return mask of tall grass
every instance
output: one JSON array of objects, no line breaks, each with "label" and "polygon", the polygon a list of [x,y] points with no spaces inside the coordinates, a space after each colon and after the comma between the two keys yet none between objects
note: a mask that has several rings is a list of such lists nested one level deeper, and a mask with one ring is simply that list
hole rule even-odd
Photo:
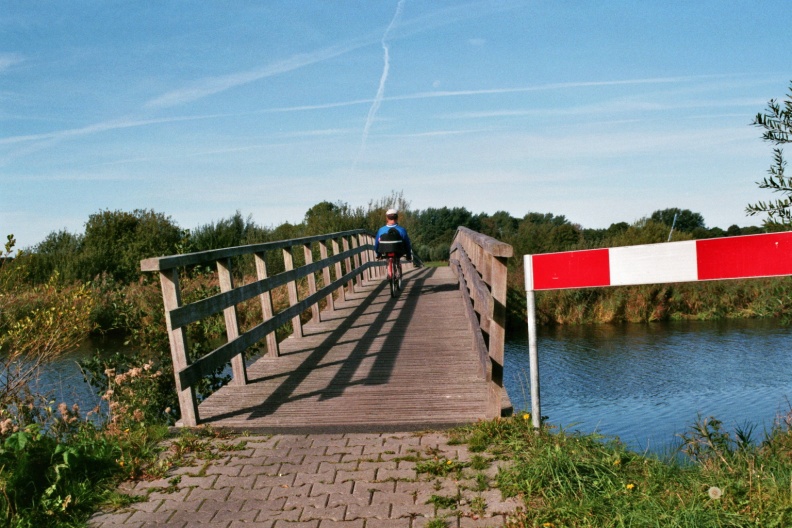
[{"label": "tall grass", "polygon": [[726,434],[714,418],[699,419],[682,436],[681,454],[686,458],[674,457],[662,459],[629,451],[618,439],[566,431],[545,424],[539,433],[532,429],[526,413],[519,413],[517,417],[481,423],[459,431],[460,436],[474,451],[489,450],[511,461],[498,472],[497,483],[504,496],[522,496],[526,509],[510,521],[510,527],[615,527],[638,526],[677,527],[776,527],[792,526],[792,433],[789,416],[782,417],[760,442],[752,442],[750,428]]}]

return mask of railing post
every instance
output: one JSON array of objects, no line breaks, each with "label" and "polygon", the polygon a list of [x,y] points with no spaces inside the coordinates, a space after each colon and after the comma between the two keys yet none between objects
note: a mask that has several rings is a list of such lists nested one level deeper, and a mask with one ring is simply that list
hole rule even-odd
[{"label": "railing post", "polygon": [[[350,247],[347,237],[342,237],[342,247],[345,252],[349,251]],[[350,273],[352,270],[352,259],[348,256],[345,261],[347,273]],[[350,293],[354,293],[354,279],[348,280],[347,286]]]},{"label": "railing post", "polygon": [[[234,289],[231,268],[231,258],[223,260],[217,260],[217,265],[219,284],[221,292],[226,292]],[[224,316],[228,343],[239,337],[238,317],[236,305],[224,309]],[[232,373],[232,383],[235,385],[247,385],[247,377],[243,354],[238,354],[231,359]]]},{"label": "railing post", "polygon": [[490,357],[492,361],[492,382],[490,404],[492,411],[497,411],[496,416],[500,416],[503,387],[503,377],[505,334],[507,283],[507,263],[506,258],[494,256],[489,259],[490,265],[492,303],[491,304],[492,313],[490,318],[488,347]]},{"label": "railing post", "polygon": [[178,397],[183,425],[188,426],[196,426],[199,420],[197,401],[193,386],[182,387],[179,375],[180,371],[188,366],[186,337],[182,328],[173,329],[169,312],[181,306],[181,295],[179,286],[178,269],[174,269],[160,272],[160,279],[163,296],[166,323],[169,339],[175,379],[175,385]]},{"label": "railing post", "polygon": [[[342,265],[341,261],[335,262],[335,270],[336,280],[339,280],[343,276]],[[337,239],[332,239],[333,255],[339,255],[340,253],[339,244]],[[347,300],[345,289],[342,285],[339,289],[339,293],[341,301],[346,301]]]},{"label": "railing post", "polygon": [[[322,269],[323,286],[328,286],[331,282],[330,268],[327,264]],[[320,259],[324,260],[328,258],[328,253],[327,242],[323,240],[319,242],[320,252]],[[334,302],[334,298],[332,292],[326,296],[327,310],[331,311],[335,311]]]},{"label": "railing post", "polygon": [[[358,270],[361,265],[361,256],[358,252],[353,255],[354,269]],[[355,250],[359,247],[358,237],[354,235],[350,236],[352,249]],[[358,274],[355,278],[355,284],[358,286],[362,286],[363,278],[362,274]]]},{"label": "railing post", "polygon": [[[298,296],[297,284],[296,279],[288,282],[287,288],[290,304],[292,306],[296,305],[299,301]],[[293,250],[292,246],[282,249],[283,253],[284,265],[286,271],[290,271],[294,269]],[[300,317],[300,313],[292,318],[293,331],[292,336],[300,338],[303,337],[302,325]]]},{"label": "railing post", "polygon": [[[361,277],[363,281],[371,281],[371,268],[367,266],[369,259],[369,254],[368,250],[362,250],[360,255],[361,259],[361,265],[366,267]],[[366,245],[365,234],[360,233],[357,237],[359,244],[361,248]]]},{"label": "railing post", "polygon": [[[262,318],[264,322],[272,318],[274,314],[271,293],[269,290],[259,295],[262,308]],[[258,280],[262,280],[268,277],[266,262],[266,257],[265,253],[255,253],[255,261]],[[277,337],[275,332],[270,332],[266,337],[268,356],[275,357],[279,356],[279,349],[277,341]]]},{"label": "railing post", "polygon": [[[312,272],[307,277],[309,295],[314,295],[317,291],[316,275]],[[306,265],[313,263],[313,256],[311,246],[310,244],[304,244],[304,256]],[[321,322],[320,313],[320,307],[318,302],[311,306],[312,316],[314,322]]]}]

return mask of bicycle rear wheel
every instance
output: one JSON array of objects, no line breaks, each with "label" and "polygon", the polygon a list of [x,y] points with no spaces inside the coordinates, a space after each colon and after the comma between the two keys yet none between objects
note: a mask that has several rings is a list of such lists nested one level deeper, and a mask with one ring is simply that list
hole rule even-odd
[{"label": "bicycle rear wheel", "polygon": [[391,297],[396,297],[397,293],[397,278],[396,276],[398,267],[395,263],[393,258],[391,257],[388,262],[388,279],[390,290]]}]

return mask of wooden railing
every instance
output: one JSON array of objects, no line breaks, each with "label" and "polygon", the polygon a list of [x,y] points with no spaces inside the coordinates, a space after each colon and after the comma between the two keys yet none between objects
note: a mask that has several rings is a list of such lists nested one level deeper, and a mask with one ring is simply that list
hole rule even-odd
[{"label": "wooden railing", "polygon": [[480,358],[480,375],[487,380],[489,386],[487,406],[487,418],[501,417],[502,412],[509,412],[508,399],[503,388],[503,376],[507,283],[507,259],[513,255],[512,246],[464,227],[459,227],[451,247],[450,264],[457,274],[462,292],[473,337],[473,348]]},{"label": "wooden railing", "polygon": [[[319,302],[325,298],[329,311],[334,309],[333,293],[338,289],[341,299],[345,299],[345,284],[351,292],[364,278],[371,279],[381,276],[382,264],[374,259],[373,234],[364,229],[187,254],[146,259],[141,262],[141,270],[159,272],[176,383],[183,425],[194,426],[199,423],[198,404],[194,387],[198,381],[231,362],[232,384],[247,385],[247,377],[243,354],[246,349],[262,340],[266,341],[268,354],[275,356],[279,354],[275,331],[291,319],[294,337],[303,337],[300,314],[311,308],[313,320],[320,321]],[[186,326],[221,312],[224,314],[227,342],[193,362],[189,361],[188,347],[185,330]],[[179,283],[179,272],[186,267],[215,265],[221,293],[189,304],[183,304]],[[241,335],[237,319],[236,305],[256,297],[261,300],[263,321]],[[253,254],[258,280],[241,286],[234,286],[231,264],[233,258]],[[285,271],[268,277],[266,254],[281,249]],[[273,309],[271,290],[286,285],[290,305],[276,313]],[[294,247],[303,249],[304,265],[294,268]],[[299,299],[298,282],[307,282],[308,295]],[[313,261],[315,243],[319,249],[320,260]],[[322,286],[317,285],[317,274]]]}]

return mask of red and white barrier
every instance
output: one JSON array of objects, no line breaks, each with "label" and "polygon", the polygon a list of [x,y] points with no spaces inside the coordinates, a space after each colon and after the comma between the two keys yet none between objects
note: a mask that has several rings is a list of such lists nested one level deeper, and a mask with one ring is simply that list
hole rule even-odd
[{"label": "red and white barrier", "polygon": [[762,234],[610,248],[530,255],[524,256],[526,291],[696,281],[764,277],[792,275],[792,232]]},{"label": "red and white barrier", "polygon": [[539,428],[541,423],[540,385],[535,320],[535,290],[543,290],[731,279],[792,275],[792,232],[765,234],[587,250],[531,255],[524,256],[529,352],[531,403],[534,427]]}]

